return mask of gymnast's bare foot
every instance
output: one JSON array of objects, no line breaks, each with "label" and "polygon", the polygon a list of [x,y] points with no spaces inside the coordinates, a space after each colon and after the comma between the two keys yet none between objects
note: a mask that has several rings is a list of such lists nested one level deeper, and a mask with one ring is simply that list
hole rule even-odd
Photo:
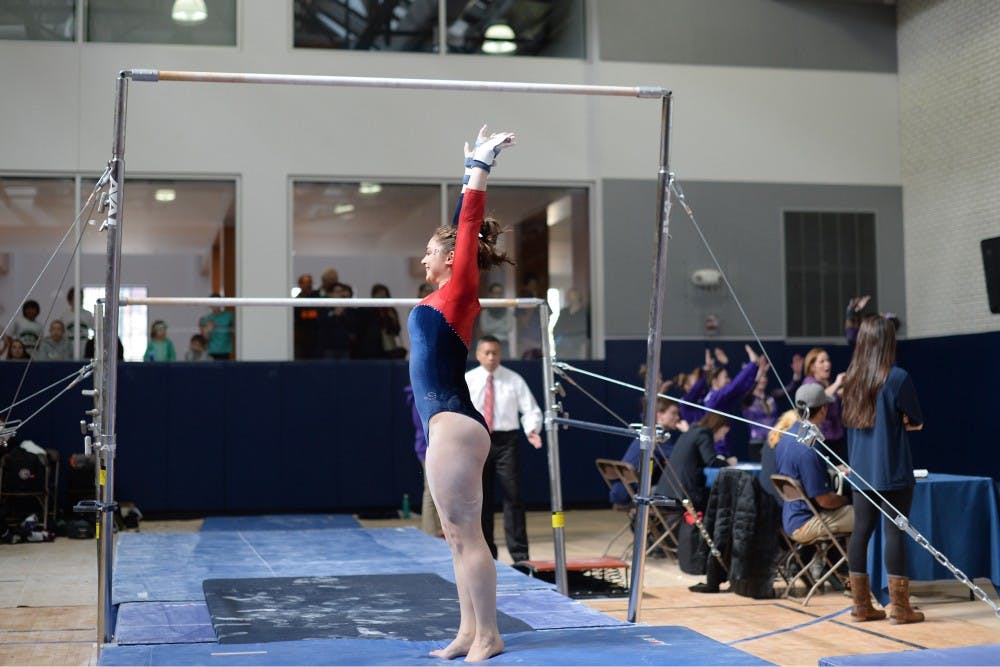
[{"label": "gymnast's bare foot", "polygon": [[465,655],[469,652],[471,646],[473,645],[474,635],[459,634],[449,645],[441,649],[431,651],[430,655],[448,660]]},{"label": "gymnast's bare foot", "polygon": [[486,660],[502,652],[504,648],[504,643],[502,639],[499,635],[495,635],[488,639],[477,638],[467,652],[465,662],[478,662]]}]

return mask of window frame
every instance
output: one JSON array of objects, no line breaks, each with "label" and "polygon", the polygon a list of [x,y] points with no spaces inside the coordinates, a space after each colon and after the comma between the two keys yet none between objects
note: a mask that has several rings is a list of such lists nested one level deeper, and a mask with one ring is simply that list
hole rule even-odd
[{"label": "window frame", "polygon": [[872,219],[872,269],[873,283],[872,290],[873,304],[878,302],[879,286],[880,254],[878,231],[879,214],[878,210],[863,206],[851,208],[844,206],[827,207],[809,206],[787,206],[780,209],[777,224],[780,243],[781,271],[781,302],[784,340],[794,344],[815,344],[841,345],[845,343],[844,318],[847,301],[838,305],[839,320],[837,334],[805,335],[791,335],[790,330],[790,312],[788,296],[789,278],[789,242],[786,232],[786,222],[788,214],[831,214],[839,216],[848,215],[869,215]]}]

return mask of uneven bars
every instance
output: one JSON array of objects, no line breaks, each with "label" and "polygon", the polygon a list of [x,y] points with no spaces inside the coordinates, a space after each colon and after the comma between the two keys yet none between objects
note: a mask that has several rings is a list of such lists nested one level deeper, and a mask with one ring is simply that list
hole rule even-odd
[{"label": "uneven bars", "polygon": [[[215,297],[152,297],[138,298],[120,297],[119,306],[205,306],[228,307],[244,306],[293,307],[365,307],[417,306],[422,300],[415,298],[327,298],[323,297],[295,298],[231,297],[227,298]],[[485,298],[480,300],[480,304],[485,307],[535,308],[544,305],[546,300],[538,298],[519,298],[515,299]]]},{"label": "uneven bars", "polygon": [[[671,92],[663,87],[615,86],[445,80],[232,73],[190,72],[148,69],[119,70],[117,81],[111,166],[110,208],[108,218],[108,266],[105,289],[107,330],[117,331],[119,305],[272,305],[312,307],[305,298],[291,304],[234,302],[228,304],[225,299],[192,300],[158,304],[151,300],[121,300],[120,293],[121,237],[119,231],[123,216],[125,125],[127,89],[129,80],[140,82],[179,81],[215,83],[247,83],[404,89],[562,94],[660,99],[666,112],[669,108]],[[117,387],[115,370],[118,360],[118,349],[112,336],[106,336],[103,345],[105,349],[102,364],[107,370],[98,389],[102,404],[94,423],[100,422],[99,451],[106,452],[111,460],[115,457]],[[562,594],[569,596],[566,565],[558,449],[558,428],[550,423],[548,427],[550,483],[553,501],[553,530],[557,587]],[[547,335],[548,310],[540,308],[543,331],[543,372],[546,388],[546,413],[553,414],[552,391],[555,387]],[[102,596],[99,600],[99,646],[111,641],[111,609]],[[99,582],[99,591],[110,593],[112,559],[105,554],[104,580]],[[109,490],[108,498],[113,498],[113,468],[109,467],[107,478],[101,480],[100,486]],[[110,517],[106,511],[100,523],[106,527],[101,536],[106,540],[113,534],[109,526]],[[633,582],[641,580],[642,562],[633,573]],[[634,621],[637,612],[630,598],[629,618]],[[660,172],[662,181],[667,160],[662,160]],[[333,306],[333,300],[328,300],[318,306]],[[522,307],[521,300],[514,300],[513,307]],[[501,307],[511,300],[496,300]],[[662,275],[666,270],[660,265],[657,275]],[[376,305],[390,306],[390,299]],[[664,136],[664,156],[668,144]],[[362,305],[357,301],[345,305]]]},{"label": "uneven bars", "polygon": [[120,76],[143,82],[164,82],[250,83],[268,84],[355,87],[404,89],[534,93],[630,97],[659,99],[670,95],[670,90],[656,86],[613,86],[510,82],[486,82],[461,80],[419,79],[306,75],[208,72],[178,71],[147,69],[121,70]]}]

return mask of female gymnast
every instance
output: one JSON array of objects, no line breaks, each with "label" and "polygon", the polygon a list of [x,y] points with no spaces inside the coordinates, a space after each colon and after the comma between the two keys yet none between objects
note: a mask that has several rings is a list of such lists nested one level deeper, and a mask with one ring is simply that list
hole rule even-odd
[{"label": "female gymnast", "polygon": [[479,272],[511,260],[495,248],[501,229],[495,220],[483,218],[488,175],[500,150],[514,144],[514,134],[505,132],[488,135],[483,125],[472,150],[465,143],[466,173],[456,218],[450,226],[439,227],[428,242],[423,260],[427,281],[439,287],[412,310],[407,324],[411,341],[410,374],[414,398],[429,443],[425,463],[428,484],[440,516],[443,532],[452,552],[461,616],[458,633],[449,645],[430,654],[448,659],[464,655],[469,662],[484,660],[501,652],[504,645],[497,626],[495,565],[481,528],[482,471],[491,445],[484,418],[473,405],[464,376],[474,321],[479,312]]}]

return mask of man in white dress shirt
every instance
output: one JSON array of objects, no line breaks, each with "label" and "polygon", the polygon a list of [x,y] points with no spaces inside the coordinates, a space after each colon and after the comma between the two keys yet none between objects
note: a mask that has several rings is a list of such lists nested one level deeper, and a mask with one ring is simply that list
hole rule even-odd
[{"label": "man in white dress shirt", "polygon": [[524,503],[521,499],[519,465],[520,428],[524,431],[529,443],[537,449],[541,448],[542,413],[523,378],[515,372],[500,365],[501,359],[501,343],[496,337],[488,335],[479,338],[475,357],[481,366],[465,373],[473,404],[482,413],[491,433],[491,448],[483,471],[483,485],[484,495],[482,517],[483,533],[493,556],[497,558],[497,548],[493,538],[494,510],[494,480],[499,479],[503,499],[504,527],[507,548],[514,563],[529,559]]}]

